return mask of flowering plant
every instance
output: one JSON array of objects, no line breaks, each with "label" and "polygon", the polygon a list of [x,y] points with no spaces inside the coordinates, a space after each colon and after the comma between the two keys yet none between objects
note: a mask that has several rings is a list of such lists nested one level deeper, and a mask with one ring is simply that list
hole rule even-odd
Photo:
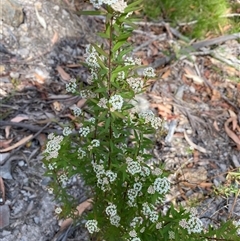
[{"label": "flowering plant", "polygon": [[128,5],[122,0],[89,0],[98,8],[105,3],[105,10],[92,12],[104,15],[106,20],[105,25],[105,31],[98,35],[107,40],[108,46],[104,48],[96,44],[89,45],[86,49],[86,64],[90,71],[89,86],[78,92],[76,79],[66,85],[66,91],[79,95],[86,100],[86,109],[79,109],[76,105],[71,108],[79,128],[77,134],[72,131],[72,127],[65,127],[62,136],[49,135],[45,152],[46,156],[44,163],[47,169],[46,174],[52,178],[51,187],[54,193],[63,206],[57,209],[59,215],[66,216],[73,215],[78,202],[68,192],[68,180],[75,176],[79,176],[83,179],[89,191],[88,195],[92,198],[93,208],[86,216],[85,226],[90,234],[98,240],[126,240],[130,241],[151,240],[192,240],[196,241],[229,237],[234,238],[234,233],[227,232],[230,227],[233,231],[234,226],[226,226],[219,231],[213,229],[205,230],[201,221],[198,217],[195,209],[185,210],[181,207],[176,209],[172,204],[165,213],[164,208],[166,195],[170,189],[170,183],[162,166],[149,164],[152,157],[153,142],[151,138],[161,125],[161,119],[150,110],[142,111],[136,108],[137,96],[146,90],[148,78],[154,78],[155,74],[153,68],[141,66],[141,60],[130,57],[131,47],[127,40],[134,28],[132,12],[139,9],[142,0],[135,1]]}]

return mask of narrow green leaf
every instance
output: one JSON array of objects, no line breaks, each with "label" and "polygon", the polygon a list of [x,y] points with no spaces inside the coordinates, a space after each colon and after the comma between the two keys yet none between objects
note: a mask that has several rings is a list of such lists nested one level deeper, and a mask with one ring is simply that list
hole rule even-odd
[{"label": "narrow green leaf", "polygon": [[122,41],[118,41],[114,46],[112,49],[113,52],[115,52],[125,44],[126,40],[120,40]]},{"label": "narrow green leaf", "polygon": [[99,54],[105,56],[107,58],[108,58],[108,54],[102,49],[95,44],[92,44],[96,50]]},{"label": "narrow green leaf", "polygon": [[133,3],[128,4],[128,5],[125,9],[125,11],[128,10],[128,9],[133,7],[136,6],[140,5],[143,1],[144,0],[139,0],[135,1],[131,2]]}]

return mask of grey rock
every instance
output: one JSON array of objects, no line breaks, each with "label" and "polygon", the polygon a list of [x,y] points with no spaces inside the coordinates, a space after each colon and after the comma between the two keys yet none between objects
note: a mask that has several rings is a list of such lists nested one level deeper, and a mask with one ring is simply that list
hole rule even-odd
[{"label": "grey rock", "polygon": [[17,1],[13,0],[4,0],[0,1],[0,10],[1,8],[0,15],[0,19],[6,24],[14,27],[18,27],[22,22],[23,24],[24,16],[23,11],[21,6]]}]

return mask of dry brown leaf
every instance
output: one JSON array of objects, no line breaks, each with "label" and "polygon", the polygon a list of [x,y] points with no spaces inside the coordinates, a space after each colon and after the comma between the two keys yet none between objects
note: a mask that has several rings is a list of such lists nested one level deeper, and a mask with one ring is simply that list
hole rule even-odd
[{"label": "dry brown leaf", "polygon": [[58,65],[56,68],[56,69],[60,75],[63,80],[68,81],[71,79],[70,75],[64,71],[64,69],[60,66]]},{"label": "dry brown leaf", "polygon": [[185,131],[184,132],[184,136],[189,145],[193,148],[199,151],[199,152],[206,153],[207,153],[207,150],[204,148],[195,144],[196,143],[193,143],[187,135]]},{"label": "dry brown leaf", "polygon": [[9,145],[12,141],[14,139],[9,139],[11,140],[0,140],[0,148],[5,148],[9,147]]},{"label": "dry brown leaf", "polygon": [[62,110],[63,109],[63,105],[59,102],[58,101],[54,101],[53,104],[53,106],[54,110],[58,111],[58,112]]},{"label": "dry brown leaf", "polygon": [[0,205],[3,205],[5,202],[5,191],[4,182],[1,176],[0,177]]},{"label": "dry brown leaf", "polygon": [[[76,210],[75,215],[77,215],[81,216],[82,213],[87,209],[91,208],[92,204],[92,199],[89,199],[85,201],[77,206],[77,212]],[[61,231],[67,228],[72,224],[73,220],[72,218],[67,218],[69,219],[64,220],[61,225],[60,230]]]},{"label": "dry brown leaf", "polygon": [[229,126],[229,123],[233,122],[232,123],[236,121],[236,118],[232,117],[230,118],[224,123],[224,127],[227,134],[236,144],[237,145],[237,149],[240,150],[240,138],[231,130],[230,129],[228,126]]},{"label": "dry brown leaf", "polygon": [[58,34],[55,30],[54,33],[54,35],[52,39],[51,40],[52,45],[54,45],[58,40]]},{"label": "dry brown leaf", "polygon": [[3,149],[0,150],[0,153],[6,152],[16,148],[19,146],[24,144],[30,140],[33,136],[34,135],[30,135],[22,139],[18,142],[11,146],[7,148]]},{"label": "dry brown leaf", "polygon": [[82,108],[85,104],[87,100],[86,99],[82,99],[78,101],[76,105],[78,106],[76,107]]},{"label": "dry brown leaf", "polygon": [[169,67],[161,77],[161,79],[165,80],[166,79],[170,76],[171,72],[170,68]]},{"label": "dry brown leaf", "polygon": [[5,129],[5,136],[7,140],[9,138],[11,126],[6,126]]},{"label": "dry brown leaf", "polygon": [[191,74],[185,74],[186,77],[190,79],[192,79],[195,84],[200,84],[201,86],[204,82],[204,80],[199,76]]},{"label": "dry brown leaf", "polygon": [[20,115],[18,115],[10,120],[12,121],[10,122],[17,122],[18,123],[24,120],[28,120],[30,118],[26,115],[18,114]]},{"label": "dry brown leaf", "polygon": [[34,75],[36,79],[37,82],[41,84],[44,84],[46,79],[47,78],[43,76],[38,73],[34,73]]},{"label": "dry brown leaf", "polygon": [[211,97],[211,101],[216,101],[221,99],[221,95],[220,91],[219,91],[215,89],[213,89],[212,92]]},{"label": "dry brown leaf", "polygon": [[218,126],[218,124],[216,120],[213,122],[213,128],[214,126],[215,130],[219,132],[220,130]]}]

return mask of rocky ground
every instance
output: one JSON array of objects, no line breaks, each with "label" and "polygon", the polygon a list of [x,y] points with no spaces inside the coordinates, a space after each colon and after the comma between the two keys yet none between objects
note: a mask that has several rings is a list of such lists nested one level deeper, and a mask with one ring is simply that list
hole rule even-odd
[{"label": "rocky ground", "polygon": [[[66,93],[64,84],[72,77],[79,76],[84,83],[87,76],[87,70],[79,63],[84,60],[83,56],[86,44],[99,41],[95,33],[103,27],[103,18],[96,17],[76,16],[75,10],[91,8],[84,1],[44,0],[38,2],[31,0],[18,0],[19,5],[10,0],[3,0],[2,7],[11,4],[13,13],[5,12],[0,35],[0,79],[0,95],[1,99],[0,110],[0,173],[6,189],[6,201],[0,207],[2,217],[0,225],[4,226],[0,234],[1,241],[19,240],[24,241],[44,241],[87,240],[87,233],[83,228],[70,226],[65,230],[61,230],[61,223],[54,211],[57,204],[47,189],[48,178],[43,176],[44,172],[42,162],[44,146],[48,132],[62,133],[59,123],[70,122],[69,107],[75,104],[81,105],[81,100]],[[172,190],[167,198],[169,202],[186,205],[196,204],[203,221],[207,224],[213,220],[221,221],[234,217],[237,221],[240,217],[240,206],[238,189],[240,160],[240,60],[240,34],[214,38],[192,44],[192,48],[181,47],[180,33],[163,23],[152,23],[140,22],[131,39],[135,47],[132,55],[142,58],[143,64],[153,66],[157,73],[157,79],[151,81],[149,91],[140,98],[140,104],[155,109],[157,114],[166,121],[162,131],[156,134],[157,139],[154,152],[155,157],[154,161],[164,163],[171,172]],[[86,199],[83,181],[74,177],[71,181],[71,188],[81,204]],[[226,197],[227,191],[231,194]],[[170,50],[175,49],[175,54]]]}]

